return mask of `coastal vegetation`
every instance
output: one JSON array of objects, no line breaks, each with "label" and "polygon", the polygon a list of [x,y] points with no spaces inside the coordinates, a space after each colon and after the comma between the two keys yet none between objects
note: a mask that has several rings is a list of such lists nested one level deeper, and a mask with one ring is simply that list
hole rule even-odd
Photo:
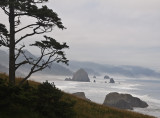
[{"label": "coastal vegetation", "polygon": [[[32,74],[43,70],[48,67],[49,69],[53,61],[58,63],[61,62],[68,65],[68,61],[63,50],[64,49],[69,48],[69,47],[66,43],[62,43],[62,44],[55,40],[53,37],[47,36],[46,33],[51,32],[56,27],[63,30],[65,28],[62,23],[56,12],[55,12],[46,5],[44,4],[48,2],[48,0],[0,0],[0,7],[4,14],[7,18],[6,21],[8,21],[9,27],[6,27],[7,22],[0,22],[0,47],[2,46],[8,49],[9,53],[9,83],[13,85],[15,84],[15,74],[20,67],[28,65],[30,66],[30,69],[27,74],[21,81],[19,84],[22,85]],[[39,50],[39,57],[35,58],[33,57],[27,56],[25,49],[25,48],[30,46],[34,47]],[[40,36],[27,46],[23,41],[32,37],[36,35]],[[25,18],[32,19],[31,21],[27,21],[21,20]],[[21,57],[25,58],[23,60],[19,60],[20,56]],[[39,39],[43,39],[44,40],[39,41]],[[41,35],[46,34],[43,36]]]},{"label": "coastal vegetation", "polygon": [[47,82],[41,83],[36,82],[32,81],[29,80],[25,82],[23,86],[18,86],[18,82],[19,83],[21,78],[16,78],[16,86],[9,86],[8,79],[8,75],[1,73],[0,76],[0,118],[53,118],[154,118],[154,117],[126,110],[122,110],[114,108],[108,107],[88,101],[85,100],[64,92],[56,88],[54,85]]},{"label": "coastal vegetation", "polygon": [[[0,118],[48,118],[73,118],[74,116],[74,112],[73,108],[74,104],[74,101],[65,101],[62,99],[63,93],[53,85],[47,82],[42,83],[42,84],[31,81],[27,81],[26,83],[21,86],[16,85],[14,86],[10,85],[10,83],[8,83],[8,79],[7,75],[3,74],[1,74],[0,79]],[[18,84],[20,78],[18,78],[16,82]]]},{"label": "coastal vegetation", "polygon": [[[0,0],[0,7],[3,12],[5,16],[7,16],[6,22],[0,22],[0,47],[7,48],[9,55],[9,68],[4,68],[3,64],[1,67],[5,70],[9,69],[9,76],[4,73],[0,73],[0,118],[154,118],[150,116],[137,113],[126,110],[122,110],[105,106],[86,100],[82,99],[70,94],[64,92],[60,90],[52,83],[47,82],[40,83],[28,80],[31,76],[33,74],[46,68],[51,68],[51,64],[54,62],[59,63],[59,62],[63,63],[67,65],[69,60],[66,57],[64,50],[70,47],[65,43],[60,43],[52,37],[45,35],[42,37],[42,35],[52,31],[56,27],[61,30],[66,29],[58,16],[56,12],[55,12],[46,5],[45,4],[50,0]],[[32,54],[32,57],[27,55],[26,47],[30,46],[34,47],[39,50],[39,57],[35,58]],[[27,74],[24,74],[24,78],[16,78],[16,72],[23,66],[28,66],[29,70]],[[85,80],[81,80],[78,74],[78,79],[75,80],[73,76],[73,81],[85,81],[90,82],[87,73],[82,70],[81,69],[80,74],[86,76]],[[31,39],[34,41],[27,46],[23,41],[27,39]],[[40,35],[36,40],[32,37],[36,35]],[[25,18],[29,19],[26,21],[24,21]],[[114,83],[113,79],[110,83]],[[103,71],[107,69],[101,69]],[[42,38],[43,40],[38,40]]]}]

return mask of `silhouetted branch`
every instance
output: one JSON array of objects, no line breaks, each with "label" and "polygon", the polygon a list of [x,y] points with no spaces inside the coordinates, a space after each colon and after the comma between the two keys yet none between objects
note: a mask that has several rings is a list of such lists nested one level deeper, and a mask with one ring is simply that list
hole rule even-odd
[{"label": "silhouetted branch", "polygon": [[32,24],[28,25],[14,32],[17,33],[23,30],[31,27],[34,26],[39,25],[37,24]]},{"label": "silhouetted branch", "polygon": [[4,8],[6,7],[1,7],[5,14],[9,16],[9,12]]},{"label": "silhouetted branch", "polygon": [[[41,26],[39,25],[35,28],[34,28],[32,33],[28,34],[27,34],[23,36],[14,43],[17,44],[24,39],[28,37],[32,36],[36,34],[41,34],[49,32],[53,31],[52,30],[52,29],[48,31],[49,27],[48,29],[46,28],[41,29]],[[26,26],[26,28],[30,27],[31,26]],[[41,30],[42,31],[37,31],[37,30]],[[35,23],[34,26],[36,26]],[[21,30],[23,30],[22,28]],[[25,28],[24,27],[24,29],[25,29]],[[20,30],[19,29],[19,31],[20,31]]]},{"label": "silhouetted branch", "polygon": [[15,55],[15,61],[16,61],[22,52],[24,50],[22,50],[25,46],[26,45],[22,45],[19,49],[15,49],[19,52]]},{"label": "silhouetted branch", "polygon": [[21,62],[17,64],[15,64],[15,69],[16,71],[19,67],[28,63],[28,61],[24,61],[22,62]]}]

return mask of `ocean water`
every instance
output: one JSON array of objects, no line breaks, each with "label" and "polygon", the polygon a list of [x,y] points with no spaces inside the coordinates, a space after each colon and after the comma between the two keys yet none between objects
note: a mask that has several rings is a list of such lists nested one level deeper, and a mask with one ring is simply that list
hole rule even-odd
[{"label": "ocean water", "polygon": [[[54,82],[56,86],[57,87],[62,90],[69,93],[80,92],[85,92],[86,97],[90,99],[92,101],[101,104],[103,103],[106,95],[111,92],[127,93],[139,98],[147,102],[149,106],[150,107],[144,108],[134,108],[134,111],[154,116],[158,118],[160,118],[160,79],[156,79],[152,78],[151,79],[143,78],[136,78],[116,77],[115,75],[114,79],[116,83],[114,84],[109,83],[109,80],[107,80],[103,78],[105,76],[100,76],[95,79],[92,77],[90,77],[91,82],[79,82],[69,81],[65,81],[63,80],[67,77],[61,76],[47,76],[44,77],[40,76],[42,77],[37,77],[32,78],[33,80],[43,82],[43,81],[47,80],[50,82]],[[92,81],[96,80],[96,82],[95,83]]]}]

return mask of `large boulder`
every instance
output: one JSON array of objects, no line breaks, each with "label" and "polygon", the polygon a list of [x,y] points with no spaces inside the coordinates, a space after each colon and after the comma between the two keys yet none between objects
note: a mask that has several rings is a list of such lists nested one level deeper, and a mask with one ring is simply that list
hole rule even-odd
[{"label": "large boulder", "polygon": [[90,99],[86,98],[85,93],[83,92],[77,92],[72,94],[80,98],[84,99],[88,101],[90,101]]},{"label": "large boulder", "polygon": [[74,74],[72,80],[73,81],[87,82],[90,82],[90,80],[87,73],[84,69],[80,69],[75,73]]},{"label": "large boulder", "polygon": [[133,95],[127,94],[120,94],[116,92],[112,92],[114,93],[108,93],[110,94],[106,95],[106,97],[104,101],[103,105],[110,106],[122,109],[128,109],[132,110],[134,106],[135,107],[138,107],[143,108],[148,107],[148,104],[145,102],[136,97],[131,96]]}]

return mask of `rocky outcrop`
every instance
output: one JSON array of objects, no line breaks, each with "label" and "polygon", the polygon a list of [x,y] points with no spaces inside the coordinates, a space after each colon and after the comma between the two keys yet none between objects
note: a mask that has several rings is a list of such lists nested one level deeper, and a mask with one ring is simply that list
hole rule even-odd
[{"label": "rocky outcrop", "polygon": [[112,78],[111,78],[109,83],[115,83],[114,79]]},{"label": "rocky outcrop", "polygon": [[72,81],[72,79],[70,78],[66,78],[65,81]]},{"label": "rocky outcrop", "polygon": [[84,69],[80,69],[76,72],[75,72],[71,80],[71,78],[66,78],[65,81],[73,81],[86,82],[90,82],[90,80],[87,73]]},{"label": "rocky outcrop", "polygon": [[128,109],[133,110],[133,107],[138,107],[143,108],[148,107],[148,104],[145,102],[136,97],[131,96],[133,95],[127,94],[120,94],[116,92],[112,92],[114,93],[108,93],[110,94],[106,95],[106,97],[104,101],[103,105],[110,106],[122,109]]},{"label": "rocky outcrop", "polygon": [[85,93],[83,92],[77,92],[72,94],[80,98],[84,99],[88,101],[92,101],[90,99],[86,98]]},{"label": "rocky outcrop", "polygon": [[105,74],[104,79],[110,79],[110,78],[107,74],[106,76]]},{"label": "rocky outcrop", "polygon": [[90,80],[87,73],[84,69],[81,69],[79,70],[75,73],[74,74],[72,80],[73,81],[87,82],[90,82]]}]

